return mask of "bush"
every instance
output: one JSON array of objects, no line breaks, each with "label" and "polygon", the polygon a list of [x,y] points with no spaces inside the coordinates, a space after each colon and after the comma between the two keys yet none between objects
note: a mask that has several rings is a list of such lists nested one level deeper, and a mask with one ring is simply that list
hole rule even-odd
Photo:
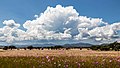
[{"label": "bush", "polygon": [[16,49],[16,47],[14,46],[9,46],[9,49],[13,50],[11,49]]},{"label": "bush", "polygon": [[98,45],[94,46],[96,45],[92,46],[91,45],[90,49],[95,50],[101,49],[100,48],[100,46]]},{"label": "bush", "polygon": [[28,46],[27,48],[30,50],[34,49],[33,48],[33,46]]},{"label": "bush", "polygon": [[110,47],[108,46],[101,46],[100,49],[102,51],[109,51],[110,49]]},{"label": "bush", "polygon": [[3,50],[7,50],[8,48],[8,46],[4,46]]}]

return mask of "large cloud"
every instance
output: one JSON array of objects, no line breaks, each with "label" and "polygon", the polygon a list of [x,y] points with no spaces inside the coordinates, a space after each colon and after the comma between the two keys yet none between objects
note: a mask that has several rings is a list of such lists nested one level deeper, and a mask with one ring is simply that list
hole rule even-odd
[{"label": "large cloud", "polygon": [[[40,36],[42,33],[42,37],[43,37],[43,35],[45,40],[47,36],[48,38],[48,36],[52,38],[50,39],[56,39],[60,40],[69,39],[74,39],[74,35],[75,36],[79,34],[82,35],[82,33],[86,33],[86,32],[82,30],[87,29],[89,30],[94,28],[95,27],[102,26],[100,25],[104,25],[107,24],[103,22],[102,19],[96,18],[88,18],[84,16],[79,16],[79,14],[75,9],[74,10],[72,6],[64,7],[60,6],[62,5],[58,5],[54,8],[52,7],[48,7],[44,13],[40,13],[42,14],[37,18],[35,19],[37,20],[27,21],[26,20],[25,24],[23,24],[24,28],[28,29],[27,30],[27,33],[30,33],[28,34],[33,36],[34,34],[34,38],[36,36]],[[52,34],[49,34],[50,33]]]},{"label": "large cloud", "polygon": [[14,20],[11,20],[5,21],[2,23],[6,25],[2,28],[0,28],[0,40],[8,42],[14,41],[29,40],[77,40],[92,39],[98,41],[111,39],[115,38],[119,38],[120,23],[109,24],[105,22],[100,18],[91,18],[84,16],[80,16],[78,12],[73,8],[73,6],[62,7],[61,5],[57,5],[55,8],[51,7],[47,7],[47,8],[44,12],[39,15],[35,15],[36,19],[34,20],[27,20],[23,25],[23,26],[26,30],[26,31],[19,29],[20,24],[15,23]]},{"label": "large cloud", "polygon": [[0,40],[2,41],[6,41],[9,42],[14,40],[12,39],[16,38],[12,36],[17,29],[20,25],[15,23],[14,20],[10,20],[6,21],[6,20],[2,23],[6,25],[2,28],[0,28]]}]

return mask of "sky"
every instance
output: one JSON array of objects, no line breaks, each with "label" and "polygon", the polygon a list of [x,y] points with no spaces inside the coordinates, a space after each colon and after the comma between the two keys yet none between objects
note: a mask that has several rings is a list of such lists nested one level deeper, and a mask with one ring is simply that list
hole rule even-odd
[{"label": "sky", "polygon": [[[119,34],[120,36],[119,30],[120,14],[119,16],[120,10],[120,0],[76,0],[0,0],[0,39],[3,43],[3,41],[10,43],[9,42],[17,41],[32,40],[67,40],[65,39],[70,40],[76,39],[80,41],[88,42],[92,40],[93,40],[93,42],[97,41],[101,43],[101,42],[105,42],[109,40],[112,41],[119,40]],[[50,34],[50,39],[46,36],[49,36]],[[49,33],[45,35],[44,33]],[[63,13],[60,11],[63,10]],[[61,14],[65,14],[66,15],[61,15]],[[62,24],[66,24],[67,25],[62,25]],[[39,31],[43,31],[43,33],[41,32]],[[24,35],[24,37],[22,36],[20,35]],[[59,38],[56,36],[60,36]],[[66,23],[67,21],[68,23],[68,24]],[[42,38],[43,36],[44,38],[44,39]],[[83,40],[84,38],[85,40],[85,41]],[[106,29],[105,31],[103,30]],[[7,39],[10,38],[9,40]],[[86,23],[87,21],[87,25]],[[89,27],[88,25],[89,23]]]}]

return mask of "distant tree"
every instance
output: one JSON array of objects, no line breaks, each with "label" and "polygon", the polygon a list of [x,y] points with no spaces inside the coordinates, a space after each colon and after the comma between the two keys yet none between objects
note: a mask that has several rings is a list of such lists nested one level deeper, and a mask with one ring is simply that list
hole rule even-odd
[{"label": "distant tree", "polygon": [[12,45],[8,47],[10,48],[8,49],[12,49],[10,50],[15,49],[16,49],[16,47]]},{"label": "distant tree", "polygon": [[87,48],[87,50],[90,50],[90,48]]},{"label": "distant tree", "polygon": [[119,51],[120,49],[120,42],[119,44],[116,40],[115,42],[109,44],[108,47],[109,45],[112,50]]},{"label": "distant tree", "polygon": [[26,48],[23,49],[26,50]]},{"label": "distant tree", "polygon": [[101,49],[99,48],[102,47],[98,45],[94,45],[90,47],[90,49],[95,50]]},{"label": "distant tree", "polygon": [[49,48],[52,50],[55,48],[52,46]]},{"label": "distant tree", "polygon": [[119,51],[120,49],[120,42],[119,44],[116,40],[115,42],[107,44],[103,44],[99,45],[91,46],[90,49],[95,50],[101,49],[99,50],[103,51],[107,51],[112,50]]},{"label": "distant tree", "polygon": [[48,51],[50,48],[51,47],[47,47]]},{"label": "distant tree", "polygon": [[3,50],[7,50],[8,48],[8,46],[4,46]]},{"label": "distant tree", "polygon": [[117,44],[114,48],[115,51],[119,51],[120,49],[120,45]]},{"label": "distant tree", "polygon": [[82,50],[82,47],[80,47],[80,50]]},{"label": "distant tree", "polygon": [[34,49],[33,48],[33,46],[28,46],[27,48],[30,50]]},{"label": "distant tree", "polygon": [[62,46],[59,45],[52,47],[57,50],[58,49],[60,49],[64,47]]},{"label": "distant tree", "polygon": [[40,47],[37,47],[38,50],[40,50]]},{"label": "distant tree", "polygon": [[102,51],[109,51],[110,50],[110,46],[106,45],[105,46],[101,46],[100,49]]},{"label": "distant tree", "polygon": [[66,50],[69,50],[71,48],[67,47]]},{"label": "distant tree", "polygon": [[20,50],[20,48],[17,48],[17,50]]},{"label": "distant tree", "polygon": [[43,46],[41,49],[42,50],[44,50]]}]

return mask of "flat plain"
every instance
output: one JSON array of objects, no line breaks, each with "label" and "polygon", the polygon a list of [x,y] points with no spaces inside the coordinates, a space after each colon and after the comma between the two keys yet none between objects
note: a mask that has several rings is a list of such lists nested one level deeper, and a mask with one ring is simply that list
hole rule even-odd
[{"label": "flat plain", "polygon": [[41,56],[120,56],[120,51],[96,51],[84,49],[80,50],[81,49],[76,49],[62,50],[64,49],[58,50],[47,50],[49,49],[39,50],[35,49],[31,50],[23,50],[25,49],[17,50],[16,49],[10,50],[2,50],[1,48],[0,52],[0,56],[7,56],[12,57],[17,56],[21,57],[19,56],[34,56],[32,57]]},{"label": "flat plain", "polygon": [[64,49],[58,50],[50,50],[46,49],[42,50],[32,49],[34,50],[27,50],[29,49],[25,50],[24,49],[18,50],[15,49],[11,50],[2,50],[1,48],[0,53],[0,68],[119,68],[120,66],[120,51],[96,51],[84,49],[80,50],[81,49],[76,49],[62,50]]}]

